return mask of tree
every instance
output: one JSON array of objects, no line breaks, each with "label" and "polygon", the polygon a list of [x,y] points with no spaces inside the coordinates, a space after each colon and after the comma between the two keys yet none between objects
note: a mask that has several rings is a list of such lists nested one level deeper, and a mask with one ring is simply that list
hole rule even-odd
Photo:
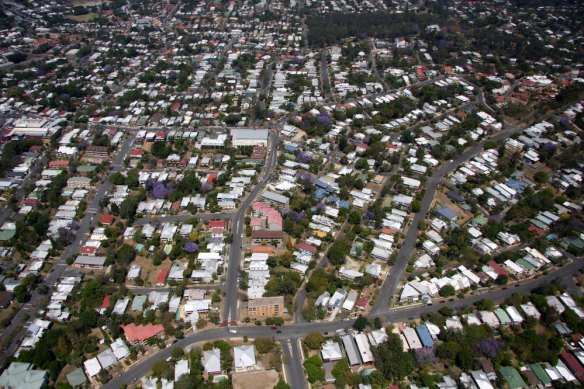
[{"label": "tree", "polygon": [[363,315],[359,315],[359,316],[356,320],[353,325],[353,328],[360,332],[362,332],[368,325],[369,324],[367,318],[362,316]]},{"label": "tree", "polygon": [[328,257],[333,265],[341,265],[345,263],[348,250],[345,244],[339,241],[332,244],[328,252]]},{"label": "tree", "polygon": [[344,388],[348,384],[352,377],[352,373],[347,358],[343,358],[336,362],[334,367],[330,373],[335,377],[336,381],[335,383],[337,387]]},{"label": "tree", "polygon": [[258,352],[258,353],[263,354],[267,353],[273,350],[274,346],[274,341],[270,338],[262,337],[260,338],[256,338],[254,344]]},{"label": "tree", "polygon": [[291,386],[285,382],[281,379],[280,379],[276,385],[275,385],[273,389],[291,389]]},{"label": "tree", "polygon": [[455,295],[456,292],[455,289],[452,285],[448,284],[442,287],[439,292],[439,295],[443,297],[447,297]]},{"label": "tree", "polygon": [[217,303],[221,302],[221,297],[219,293],[215,292],[216,293],[213,293],[212,297],[212,301],[213,303]]},{"label": "tree", "polygon": [[304,363],[304,369],[307,375],[307,378],[310,383],[313,384],[319,381],[324,381],[325,376],[324,372],[322,368],[323,363],[318,355],[314,355],[306,360]]},{"label": "tree", "polygon": [[152,366],[152,375],[157,378],[163,378],[172,379],[173,377],[173,369],[169,362],[165,360],[159,360],[161,361],[156,361]]},{"label": "tree", "polygon": [[310,332],[305,338],[304,343],[311,349],[315,350],[320,349],[321,345],[324,343],[325,339],[323,335],[321,333],[317,332]]},{"label": "tree", "polygon": [[386,341],[378,346],[371,349],[375,360],[375,365],[382,375],[388,380],[401,380],[414,370],[414,364],[411,354],[404,352],[401,338],[397,334],[391,333]]},{"label": "tree", "polygon": [[116,262],[121,265],[127,265],[134,259],[135,255],[135,249],[131,246],[127,244],[124,243],[117,252],[116,255]]},{"label": "tree", "polygon": [[172,358],[176,360],[182,359],[185,354],[183,349],[179,347],[172,349],[171,354]]},{"label": "tree", "polygon": [[14,289],[14,293],[16,301],[21,304],[25,303],[29,300],[30,294],[29,296],[28,289],[23,285],[17,285]]},{"label": "tree", "polygon": [[534,174],[534,180],[538,183],[544,183],[548,181],[548,175],[546,172],[542,171],[539,171]]}]

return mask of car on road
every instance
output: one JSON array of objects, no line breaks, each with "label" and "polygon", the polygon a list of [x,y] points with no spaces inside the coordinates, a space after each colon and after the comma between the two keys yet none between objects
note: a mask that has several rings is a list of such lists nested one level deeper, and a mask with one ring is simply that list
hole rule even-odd
[{"label": "car on road", "polygon": [[277,331],[275,332],[279,334],[283,332],[281,330],[277,330]]},{"label": "car on road", "polygon": [[234,329],[228,331],[231,333],[234,334],[238,333],[237,332],[237,330],[232,330]]},{"label": "car on road", "polygon": [[273,330],[275,330],[279,327],[276,326],[272,326],[270,328]]}]

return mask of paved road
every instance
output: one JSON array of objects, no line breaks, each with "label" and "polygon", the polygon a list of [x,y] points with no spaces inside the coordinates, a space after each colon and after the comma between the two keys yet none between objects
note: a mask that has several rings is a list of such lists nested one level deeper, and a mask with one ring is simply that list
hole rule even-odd
[{"label": "paved road", "polygon": [[133,224],[141,225],[158,222],[159,223],[169,223],[184,222],[194,218],[201,220],[230,220],[234,218],[237,212],[223,212],[221,213],[206,213],[188,214],[172,215],[168,215],[145,217],[135,220]]},{"label": "paved road", "polygon": [[[289,339],[302,338],[311,332],[332,333],[338,330],[346,330],[352,327],[354,320],[296,324],[283,326],[278,328],[279,333],[266,326],[248,326],[212,329],[190,334],[173,345],[161,350],[132,366],[121,376],[114,379],[104,386],[104,389],[116,389],[135,380],[139,379],[150,373],[152,366],[156,361],[163,360],[171,356],[172,349],[179,347],[183,348],[197,343],[220,339],[240,338],[246,335],[250,338],[272,336],[278,341]],[[576,272],[584,267],[584,260],[578,259],[563,267],[538,278],[526,281],[516,287],[512,286],[482,294],[431,305],[418,305],[397,309],[387,310],[369,316],[369,318],[380,317],[384,322],[389,323],[411,320],[425,314],[437,311],[444,307],[448,307],[452,309],[461,309],[483,299],[489,299],[497,303],[502,302],[516,292],[525,294],[536,288],[557,278],[561,278]],[[237,330],[237,334],[230,333],[231,328]]]},{"label": "paved road", "polygon": [[443,178],[457,168],[464,162],[473,157],[483,150],[484,144],[489,141],[497,141],[506,139],[521,130],[520,127],[510,126],[507,130],[502,131],[491,137],[466,150],[457,158],[443,165],[430,177],[426,184],[424,197],[423,197],[420,209],[415,215],[411,223],[390,273],[385,280],[372,310],[375,313],[381,312],[388,304],[391,305],[391,299],[395,294],[399,283],[404,275],[405,269],[411,256],[415,249],[415,245],[417,240],[418,228],[419,223],[424,220],[429,210],[438,186]]},{"label": "paved road", "polygon": [[230,248],[228,268],[226,282],[226,295],[223,315],[223,319],[228,321],[237,320],[238,312],[238,277],[243,251],[244,218],[246,210],[250,207],[252,203],[272,179],[272,174],[277,164],[277,151],[279,139],[279,132],[276,130],[270,130],[270,143],[268,149],[267,161],[264,170],[263,176],[255,187],[240,205],[232,220],[232,242]]},{"label": "paved road", "polygon": [[293,338],[287,339],[280,340],[280,345],[281,343],[285,369],[286,381],[292,389],[307,389],[307,384],[304,373],[302,355],[300,351],[299,338]]},{"label": "paved road", "polygon": [[[120,147],[118,152],[113,162],[111,173],[105,181],[101,184],[92,200],[88,206],[85,215],[79,224],[79,228],[76,233],[73,241],[62,253],[53,268],[53,271],[44,279],[43,283],[50,287],[59,280],[67,268],[66,259],[77,254],[83,240],[88,232],[94,217],[99,211],[101,207],[100,202],[107,194],[112,185],[110,178],[113,173],[120,171],[124,160],[127,156],[134,140],[133,136],[127,136],[125,140]],[[11,339],[11,343],[4,350],[0,357],[0,365],[4,363],[6,356],[13,355],[17,349],[20,341],[26,334],[26,328],[22,325],[26,315],[33,317],[37,314],[41,307],[42,295],[34,291],[29,302],[23,305],[11,322],[2,333],[2,339]]]}]

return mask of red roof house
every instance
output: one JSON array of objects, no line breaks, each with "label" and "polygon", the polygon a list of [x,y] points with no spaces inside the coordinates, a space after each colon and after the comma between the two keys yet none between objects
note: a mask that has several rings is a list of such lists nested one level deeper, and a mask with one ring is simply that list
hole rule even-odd
[{"label": "red roof house", "polygon": [[508,274],[508,272],[504,267],[492,260],[487,263],[488,267],[489,265],[498,275],[503,276],[507,276]]},{"label": "red roof house", "polygon": [[106,309],[109,307],[111,298],[111,295],[105,295],[103,299],[101,304],[101,308]]},{"label": "red roof house", "polygon": [[584,382],[584,368],[582,365],[573,354],[567,351],[563,351],[560,355],[561,360],[565,363],[572,373],[580,382]]},{"label": "red roof house", "polygon": [[103,215],[100,219],[100,223],[104,225],[111,225],[115,219],[113,215]]},{"label": "red roof house", "polygon": [[137,325],[132,323],[130,324],[120,326],[123,330],[127,340],[132,343],[142,342],[152,337],[162,334],[164,331],[164,327],[160,324],[154,325],[150,324],[146,325]]},{"label": "red roof house", "polygon": [[272,246],[266,246],[254,245],[256,246],[252,246],[252,253],[264,253],[271,254],[275,253],[275,248]]},{"label": "red roof house", "polygon": [[165,285],[167,277],[169,273],[169,269],[167,268],[161,270],[156,279],[156,284],[157,286],[161,286]]},{"label": "red roof house", "polygon": [[311,254],[315,254],[317,252],[317,248],[311,245],[305,243],[301,243],[297,246],[299,250],[307,252]]},{"label": "red roof house", "polygon": [[208,226],[210,228],[219,227],[224,228],[225,226],[225,221],[221,220],[210,220]]}]

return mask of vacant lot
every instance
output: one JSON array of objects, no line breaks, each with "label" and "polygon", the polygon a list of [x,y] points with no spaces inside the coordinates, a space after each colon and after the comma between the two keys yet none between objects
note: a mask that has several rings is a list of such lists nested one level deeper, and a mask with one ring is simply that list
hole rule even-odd
[{"label": "vacant lot", "polygon": [[273,388],[277,383],[279,379],[278,374],[275,370],[270,370],[268,371],[247,372],[241,373],[232,373],[232,380],[234,389],[250,389],[269,388]]}]

